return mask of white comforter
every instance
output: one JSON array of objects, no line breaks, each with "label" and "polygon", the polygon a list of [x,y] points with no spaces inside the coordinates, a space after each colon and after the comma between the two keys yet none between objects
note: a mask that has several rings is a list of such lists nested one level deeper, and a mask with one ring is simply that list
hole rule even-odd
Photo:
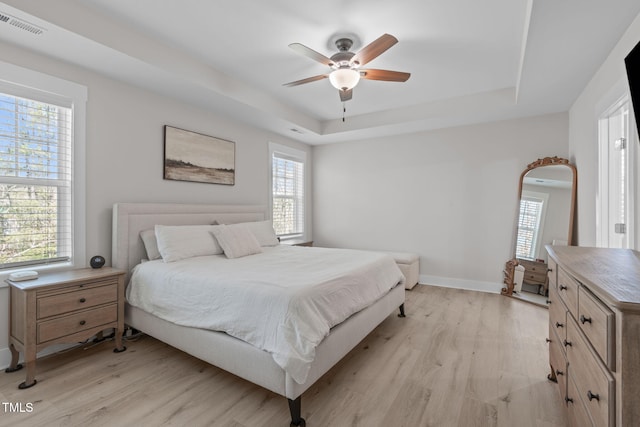
[{"label": "white comforter", "polygon": [[134,269],[127,291],[128,302],[160,318],[180,325],[224,332],[271,353],[275,361],[298,383],[304,383],[315,354],[315,348],[329,333],[331,328],[377,300],[405,279],[391,256],[374,252],[279,245],[271,248],[263,248],[263,253],[229,260],[223,255],[197,257],[169,263],[159,260],[142,263]]}]

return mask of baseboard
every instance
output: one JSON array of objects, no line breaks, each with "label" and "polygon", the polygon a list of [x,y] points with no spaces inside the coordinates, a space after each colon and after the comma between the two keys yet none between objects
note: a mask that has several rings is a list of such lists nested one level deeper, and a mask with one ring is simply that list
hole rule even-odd
[{"label": "baseboard", "polygon": [[9,366],[11,362],[11,353],[8,347],[4,347],[6,348],[0,348],[0,368],[3,370]]},{"label": "baseboard", "polygon": [[473,280],[425,275],[419,275],[419,284],[438,286],[452,288],[470,290],[491,293],[500,293],[503,286],[501,283],[479,281]]}]

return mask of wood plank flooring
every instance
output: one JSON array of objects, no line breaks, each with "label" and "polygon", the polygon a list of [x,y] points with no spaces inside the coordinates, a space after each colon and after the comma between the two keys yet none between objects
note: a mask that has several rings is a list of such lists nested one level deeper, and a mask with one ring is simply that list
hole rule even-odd
[{"label": "wood plank flooring", "polygon": [[[545,340],[548,330],[548,310],[500,295],[428,286],[417,286],[406,294],[407,318],[390,316],[348,355],[302,396],[302,411],[308,427],[387,426],[562,426],[566,424],[564,409],[556,385],[548,381],[548,348]],[[36,376],[38,385],[21,391],[16,387],[24,378],[24,370],[8,374],[0,372],[0,402],[33,403],[33,412],[13,413],[0,406],[0,426],[169,426],[286,427],[290,421],[287,400],[144,335],[136,341],[126,341],[128,351],[118,354],[112,352],[113,342],[106,342],[46,357],[38,361]]]}]

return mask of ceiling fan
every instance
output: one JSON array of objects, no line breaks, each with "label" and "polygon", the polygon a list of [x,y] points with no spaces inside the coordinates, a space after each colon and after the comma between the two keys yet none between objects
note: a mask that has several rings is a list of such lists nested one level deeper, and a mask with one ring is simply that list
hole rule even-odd
[{"label": "ceiling fan", "polygon": [[352,38],[340,38],[334,42],[339,51],[329,58],[299,43],[293,43],[288,46],[295,51],[314,60],[330,67],[332,71],[327,74],[323,74],[283,84],[289,87],[308,83],[328,78],[333,86],[338,89],[341,101],[347,101],[353,98],[353,89],[361,78],[372,80],[399,82],[405,82],[410,77],[410,73],[376,69],[359,69],[380,55],[398,42],[394,36],[385,34],[380,37],[356,53],[349,51],[353,44]]}]

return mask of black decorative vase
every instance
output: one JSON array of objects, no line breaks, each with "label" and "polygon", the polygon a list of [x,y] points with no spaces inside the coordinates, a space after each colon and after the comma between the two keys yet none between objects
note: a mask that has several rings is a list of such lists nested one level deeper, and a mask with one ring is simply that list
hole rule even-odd
[{"label": "black decorative vase", "polygon": [[95,255],[97,256],[93,256],[90,260],[90,266],[95,269],[101,268],[105,263],[105,258],[99,255]]}]

